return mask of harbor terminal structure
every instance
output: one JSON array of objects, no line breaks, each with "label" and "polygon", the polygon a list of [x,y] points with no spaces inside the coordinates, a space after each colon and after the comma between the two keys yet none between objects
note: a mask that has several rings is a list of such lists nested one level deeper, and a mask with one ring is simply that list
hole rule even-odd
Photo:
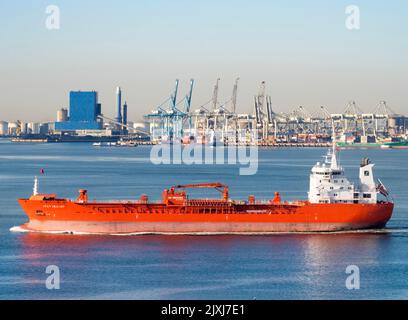
[{"label": "harbor terminal structure", "polygon": [[[115,141],[123,138],[138,139],[152,143],[189,143],[231,145],[296,146],[326,146],[334,135],[341,146],[368,146],[379,147],[388,143],[407,141],[408,117],[397,113],[383,100],[376,105],[363,110],[355,101],[348,101],[343,109],[337,108],[338,112],[331,112],[326,106],[315,106],[311,107],[299,106],[290,108],[288,112],[279,111],[280,107],[274,105],[272,96],[269,92],[265,81],[260,82],[258,90],[245,106],[241,106],[238,99],[239,85],[240,78],[236,78],[232,83],[231,97],[225,101],[220,101],[219,96],[221,79],[217,77],[212,92],[212,96],[203,103],[194,101],[195,79],[190,79],[187,93],[180,95],[180,80],[176,79],[174,88],[163,102],[146,114],[140,114],[138,121],[130,121],[128,115],[128,107],[122,87],[116,87],[116,105],[110,109],[113,116],[108,116],[103,113],[102,105],[99,101],[97,91],[69,91],[69,108],[64,107],[57,109],[56,122],[36,123],[18,120],[13,122],[0,121],[0,136],[10,136],[15,142],[24,141],[67,142],[80,141]],[[238,111],[238,104],[241,110],[247,110],[246,114]]]}]

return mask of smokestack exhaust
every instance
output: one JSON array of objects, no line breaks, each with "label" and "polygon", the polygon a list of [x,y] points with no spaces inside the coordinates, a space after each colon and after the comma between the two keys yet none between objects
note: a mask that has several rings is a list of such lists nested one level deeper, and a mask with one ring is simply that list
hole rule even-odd
[{"label": "smokestack exhaust", "polygon": [[123,106],[122,115],[123,116],[122,119],[122,130],[125,131],[127,130],[127,118],[128,118],[127,116],[128,108],[126,100]]},{"label": "smokestack exhaust", "polygon": [[120,87],[117,87],[116,93],[117,95],[117,112],[116,119],[115,119],[117,123],[122,123],[122,114],[121,112],[122,106],[121,102],[122,98],[122,92]]}]

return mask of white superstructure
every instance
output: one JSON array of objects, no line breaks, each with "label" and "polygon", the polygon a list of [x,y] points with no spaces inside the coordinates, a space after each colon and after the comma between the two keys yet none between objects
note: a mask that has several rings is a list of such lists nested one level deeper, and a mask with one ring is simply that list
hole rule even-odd
[{"label": "white superstructure", "polygon": [[344,170],[339,163],[337,155],[336,145],[334,143],[332,148],[322,163],[318,162],[312,169],[310,177],[309,202],[314,203],[377,203],[379,192],[387,197],[388,193],[382,184],[377,185],[374,179],[373,172],[374,164],[370,163],[369,159],[365,158],[362,162],[360,168],[359,181],[357,184],[350,181],[345,175]]}]

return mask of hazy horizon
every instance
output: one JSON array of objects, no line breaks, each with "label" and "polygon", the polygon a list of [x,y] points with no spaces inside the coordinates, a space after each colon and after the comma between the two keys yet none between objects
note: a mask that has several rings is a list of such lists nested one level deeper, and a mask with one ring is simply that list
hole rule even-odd
[{"label": "hazy horizon", "polygon": [[[405,87],[407,71],[408,41],[408,3],[404,1],[344,1],[302,0],[280,1],[253,0],[218,1],[156,0],[83,1],[73,0],[47,1],[33,0],[28,3],[7,1],[0,3],[1,34],[0,67],[0,120],[45,121],[55,120],[57,109],[68,106],[69,90],[98,90],[103,113],[110,118],[114,115],[116,86],[122,86],[124,99],[129,103],[129,121],[137,121],[166,99],[173,92],[175,78],[180,79],[179,101],[187,92],[190,78],[196,81],[193,96],[193,110],[210,100],[216,79],[221,77],[219,97],[220,103],[229,100],[236,77],[240,77],[237,112],[246,113],[253,111],[253,96],[258,92],[261,81],[266,81],[268,94],[272,96],[273,108],[278,112],[289,112],[301,105],[313,113],[323,104],[333,113],[343,111],[348,101],[354,100],[364,112],[372,112],[380,100],[385,100],[396,113],[407,113],[408,97]],[[345,26],[346,15],[345,8],[349,5],[358,5],[361,11],[361,29],[350,31]],[[48,15],[45,11],[48,5],[58,5],[61,18],[59,30],[49,30],[44,26]]]}]

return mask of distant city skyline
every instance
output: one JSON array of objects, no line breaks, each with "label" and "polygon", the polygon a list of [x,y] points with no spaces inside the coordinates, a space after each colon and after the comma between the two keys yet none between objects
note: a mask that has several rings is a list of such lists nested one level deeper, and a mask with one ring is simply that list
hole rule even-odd
[{"label": "distant city skyline", "polygon": [[[128,101],[130,121],[137,121],[164,101],[173,91],[175,78],[180,79],[180,98],[187,93],[190,79],[194,78],[196,83],[192,101],[193,110],[211,99],[216,78],[221,78],[219,97],[220,103],[230,99],[236,76],[241,78],[238,91],[237,113],[253,113],[253,96],[258,93],[260,81],[265,81],[276,112],[289,112],[301,106],[315,113],[322,104],[333,113],[342,111],[349,100],[354,100],[364,112],[372,112],[380,100],[385,100],[394,112],[407,114],[408,94],[406,88],[408,45],[408,2],[401,0],[386,1],[303,0],[281,1],[254,0],[216,1],[159,0],[143,1],[120,0],[115,2],[90,0],[85,2],[74,0],[45,1],[35,0],[26,3],[9,1],[0,3],[0,35],[2,42],[0,72],[0,120],[45,121],[55,120],[58,109],[69,106],[69,91],[98,91],[103,114],[114,118],[116,105],[116,86],[123,89],[123,102]],[[350,5],[359,6],[361,17],[361,29],[349,31],[345,25],[346,17],[345,8]],[[60,30],[46,29],[46,7],[52,4],[60,9]]]}]

